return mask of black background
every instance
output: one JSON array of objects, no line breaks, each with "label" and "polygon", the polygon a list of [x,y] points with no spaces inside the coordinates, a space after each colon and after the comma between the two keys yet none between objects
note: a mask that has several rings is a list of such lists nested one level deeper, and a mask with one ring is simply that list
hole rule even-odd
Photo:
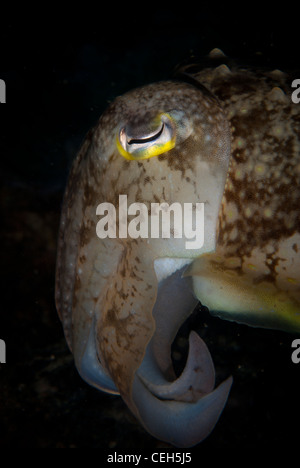
[{"label": "black background", "polygon": [[[70,164],[86,132],[97,120],[109,102],[116,96],[138,85],[169,78],[176,65],[192,56],[202,58],[214,47],[218,47],[235,59],[282,69],[299,70],[299,15],[292,1],[283,5],[241,4],[237,7],[206,2],[185,4],[96,5],[82,4],[76,12],[74,4],[65,12],[62,5],[49,4],[34,8],[14,6],[12,11],[2,11],[0,37],[0,78],[5,80],[7,88],[7,103],[0,106],[1,228],[1,292],[0,337],[6,341],[8,363],[0,365],[0,445],[4,447],[43,448],[95,448],[138,453],[143,449],[155,450],[171,447],[154,439],[141,428],[120,398],[98,392],[83,382],[78,375],[64,340],[62,328],[56,313],[54,301],[54,277],[57,233],[62,196]],[[210,318],[204,310],[202,316],[192,318],[212,352],[219,378],[232,374],[234,382],[227,405],[212,435],[192,450],[194,458],[207,448],[253,448],[282,446],[286,451],[297,443],[295,424],[299,419],[300,366],[291,362],[291,342],[296,335],[252,328]],[[202,321],[209,325],[203,332]]]}]

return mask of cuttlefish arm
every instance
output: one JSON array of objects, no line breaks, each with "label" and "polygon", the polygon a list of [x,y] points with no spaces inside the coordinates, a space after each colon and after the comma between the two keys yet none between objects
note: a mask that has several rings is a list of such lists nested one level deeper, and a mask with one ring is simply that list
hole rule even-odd
[{"label": "cuttlefish arm", "polygon": [[194,296],[190,294],[190,287],[189,280],[182,278],[184,268],[177,271],[161,282],[158,297],[152,313],[156,322],[156,331],[147,348],[145,357],[135,376],[133,387],[133,397],[139,411],[140,417],[144,426],[151,434],[176,446],[187,447],[197,444],[207,436],[212,430],[225,405],[232,382],[231,376],[215,389],[215,374],[213,362],[209,351],[204,342],[195,332],[191,331],[189,338],[189,352],[185,368],[180,376],[176,379],[173,370],[171,359],[171,345],[180,324],[183,320],[183,313],[187,317],[197,302]]},{"label": "cuttlefish arm", "polygon": [[270,72],[260,72],[226,66],[226,58],[218,51],[214,52],[221,64],[217,67],[198,72],[194,77],[206,86],[221,100],[230,122],[232,134],[232,155],[218,219],[218,240],[214,252],[206,253],[198,258],[185,273],[193,276],[194,290],[199,300],[209,308],[212,313],[223,318],[251,325],[295,332],[300,332],[300,108],[291,99],[291,78],[278,70]]},{"label": "cuttlefish arm", "polygon": [[[59,240],[56,280],[56,302],[64,327],[66,338],[72,351],[79,372],[91,385],[111,393],[119,392],[131,410],[150,433],[158,438],[181,447],[192,446],[205,438],[215,425],[226,402],[231,384],[231,377],[214,389],[214,368],[208,349],[198,335],[192,332],[189,338],[189,354],[183,374],[176,379],[171,358],[171,345],[179,328],[192,311],[196,303],[189,278],[183,278],[184,270],[199,254],[214,250],[216,242],[216,225],[227,173],[230,154],[230,133],[226,117],[213,95],[189,84],[169,81],[143,87],[117,98],[102,116],[93,131],[89,133],[73,165],[64,199]],[[128,235],[130,227],[134,232],[135,227],[129,223],[126,236],[120,209],[120,195],[126,195],[128,207],[139,201],[146,206],[146,212],[140,213],[140,221],[149,213],[151,203],[179,204],[205,202],[204,221],[204,243],[193,249],[188,249],[186,243],[190,238],[175,236],[175,224],[170,238],[163,238],[161,231],[157,237]],[[98,207],[102,202],[116,208],[120,218],[108,217],[106,229],[111,229],[112,236],[106,236],[99,228],[100,219]]]}]

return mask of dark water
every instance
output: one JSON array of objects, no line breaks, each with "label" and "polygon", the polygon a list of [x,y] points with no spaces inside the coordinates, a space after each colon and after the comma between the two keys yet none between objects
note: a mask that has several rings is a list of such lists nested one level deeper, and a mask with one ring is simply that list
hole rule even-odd
[{"label": "dark water", "polygon": [[[281,69],[299,69],[297,13],[294,6],[264,11],[252,4],[250,12],[246,5],[243,11],[228,11],[227,7],[205,3],[197,12],[191,7],[184,11],[153,5],[138,16],[135,8],[124,5],[100,12],[82,5],[79,17],[70,12],[65,17],[60,10],[16,11],[3,15],[1,33],[0,77],[7,82],[7,104],[0,107],[1,220],[1,295],[0,338],[6,341],[7,364],[0,364],[0,443],[1,447],[44,448],[68,447],[135,451],[169,447],[144,432],[120,399],[99,392],[86,385],[77,374],[65,342],[54,304],[54,276],[57,232],[62,195],[70,164],[86,131],[94,124],[109,101],[119,94],[141,84],[168,78],[176,65],[191,56],[204,57],[213,47],[218,47],[231,57]],[[294,426],[300,416],[299,406],[300,366],[291,362],[291,343],[294,335],[252,328],[210,318],[205,312],[193,315],[194,327],[199,326],[215,360],[218,378],[233,374],[234,382],[228,403],[215,430],[207,440],[192,450],[196,457],[206,448],[252,448],[282,446],[286,451],[298,441]]]}]

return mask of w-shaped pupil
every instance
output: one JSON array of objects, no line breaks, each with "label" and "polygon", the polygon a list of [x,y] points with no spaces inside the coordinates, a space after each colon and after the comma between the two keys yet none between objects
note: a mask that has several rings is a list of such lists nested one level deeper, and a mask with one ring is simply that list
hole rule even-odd
[{"label": "w-shaped pupil", "polygon": [[132,139],[128,141],[128,143],[129,145],[134,144],[142,144],[153,141],[160,137],[164,129],[164,123],[162,123],[161,129],[155,134],[151,136],[146,138],[136,139]]}]

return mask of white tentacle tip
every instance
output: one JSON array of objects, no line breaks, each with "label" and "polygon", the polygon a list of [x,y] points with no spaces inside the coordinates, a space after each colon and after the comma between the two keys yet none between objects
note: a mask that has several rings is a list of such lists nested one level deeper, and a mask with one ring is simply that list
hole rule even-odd
[{"label": "white tentacle tip", "polygon": [[151,383],[137,374],[133,386],[133,400],[138,410],[138,416],[144,426],[153,436],[179,447],[191,447],[201,442],[211,433],[221,414],[226,403],[232,383],[232,377],[228,378],[213,390],[215,377],[213,362],[208,349],[203,341],[195,332],[191,332],[189,339],[190,348],[186,366],[180,377],[176,381],[159,384]]}]

